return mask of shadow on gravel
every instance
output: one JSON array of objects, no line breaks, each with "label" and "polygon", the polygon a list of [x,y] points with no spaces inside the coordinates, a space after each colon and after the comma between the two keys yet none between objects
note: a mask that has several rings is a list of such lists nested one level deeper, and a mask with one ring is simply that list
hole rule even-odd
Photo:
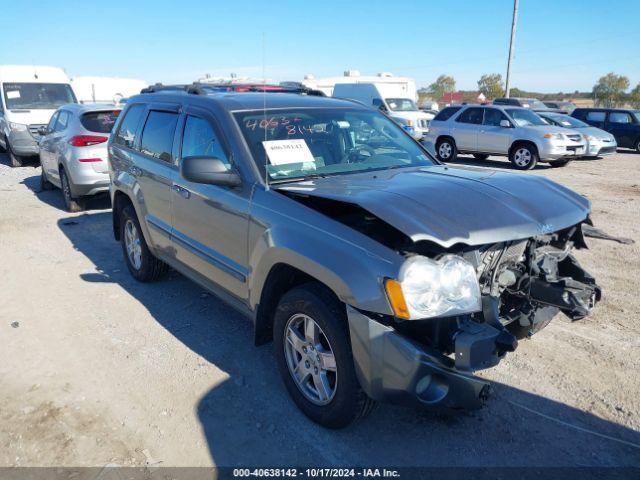
[{"label": "shadow on gravel", "polygon": [[[38,175],[31,176],[24,179],[21,183],[31,190],[40,200],[55,208],[62,210],[66,210],[61,190],[54,187],[53,190],[45,191],[40,189],[40,175],[38,171]],[[111,208],[110,198],[108,193],[103,193],[89,197],[85,197],[85,210],[89,211],[94,210],[101,210]]]},{"label": "shadow on gravel", "polygon": [[[494,391],[486,407],[480,411],[439,414],[381,404],[366,420],[340,431],[326,430],[308,421],[290,400],[280,380],[270,346],[254,347],[251,322],[179,274],[172,272],[163,281],[142,285],[131,278],[123,260],[120,245],[113,240],[110,212],[96,212],[60,219],[58,225],[75,247],[95,264],[96,273],[80,274],[85,281],[115,283],[147,308],[150,314],[180,342],[228,375],[230,379],[214,385],[202,398],[194,398],[194,413],[201,423],[213,461],[219,466],[253,465],[262,467],[271,466],[311,465],[316,467],[341,466],[640,466],[640,433],[562,403],[495,382]],[[622,409],[616,413],[622,418],[635,414]]]}]

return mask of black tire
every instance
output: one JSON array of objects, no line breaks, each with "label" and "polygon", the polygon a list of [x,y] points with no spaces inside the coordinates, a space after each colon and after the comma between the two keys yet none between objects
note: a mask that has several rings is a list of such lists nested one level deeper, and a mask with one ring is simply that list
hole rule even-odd
[{"label": "black tire", "polygon": [[[0,144],[0,153],[6,153],[7,149],[4,147],[3,148]],[[8,141],[5,136],[4,141],[6,146],[7,145],[8,147]]]},{"label": "black tire", "polygon": [[523,170],[530,170],[536,167],[539,160],[537,149],[532,144],[526,143],[519,143],[512,147],[509,154],[509,159],[516,169]]},{"label": "black tire", "polygon": [[65,168],[60,168],[60,179],[61,189],[65,205],[66,210],[71,213],[79,212],[84,210],[84,203],[82,199],[74,197],[71,191],[71,186],[69,178],[64,169]]},{"label": "black tire", "polygon": [[445,162],[454,161],[457,157],[457,148],[454,140],[448,137],[444,137],[446,138],[439,139],[436,144],[436,156],[440,161]]},{"label": "black tire", "polygon": [[[309,283],[290,290],[281,298],[274,316],[274,342],[275,354],[282,379],[291,397],[302,412],[315,422],[327,428],[336,429],[345,427],[354,421],[368,415],[376,403],[362,391],[356,375],[350,340],[345,307],[330,290],[318,283]],[[335,384],[335,392],[331,400],[326,405],[319,405],[312,402],[301,392],[288,367],[285,349],[285,336],[288,323],[297,314],[307,315],[315,321],[328,341],[335,358],[337,380]]]},{"label": "black tire", "polygon": [[635,146],[635,151],[638,153],[640,153],[640,138],[636,141]]},{"label": "black tire", "polygon": [[478,160],[484,161],[484,160],[488,159],[489,155],[487,154],[473,154],[473,157]]},{"label": "black tire", "polygon": [[14,153],[12,149],[10,144],[7,142],[7,153],[9,157],[10,163],[12,167],[22,167],[23,165],[23,159],[19,156]]},{"label": "black tire", "polygon": [[[136,214],[132,205],[127,205],[122,209],[119,220],[120,230],[120,241],[127,266],[132,276],[137,280],[141,282],[152,282],[161,278],[168,270],[168,265],[155,257],[150,251],[143,234]],[[130,221],[138,233],[140,252],[140,265],[136,266],[131,259],[127,251],[126,232]]]},{"label": "black tire", "polygon": [[553,168],[558,168],[566,166],[571,160],[569,159],[564,159],[562,160],[551,161],[547,163]]},{"label": "black tire", "polygon": [[41,191],[48,191],[53,190],[54,186],[46,177],[45,170],[44,172],[44,167],[41,167],[40,188]]}]

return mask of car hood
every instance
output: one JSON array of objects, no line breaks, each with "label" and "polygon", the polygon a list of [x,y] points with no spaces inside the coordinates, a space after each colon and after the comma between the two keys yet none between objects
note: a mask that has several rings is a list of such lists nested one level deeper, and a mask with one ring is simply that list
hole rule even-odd
[{"label": "car hood", "polygon": [[272,186],[279,191],[302,195],[316,196],[358,205],[401,231],[415,241],[432,241],[446,248],[458,243],[469,245],[479,245],[526,238],[562,229],[576,224],[586,219],[590,210],[590,201],[568,189],[543,177],[509,173],[469,167],[436,166],[409,168],[334,176]]},{"label": "car hood", "polygon": [[594,137],[599,140],[604,140],[608,139],[614,142],[614,136],[609,133],[605,131],[595,127],[582,127],[575,130],[579,132],[579,133],[587,135]]},{"label": "car hood", "polygon": [[540,135],[540,134],[553,133],[571,134],[576,133],[570,129],[553,125],[530,125],[528,126],[518,128],[523,128]]},{"label": "car hood", "polygon": [[55,113],[56,109],[23,109],[25,110],[18,109],[8,111],[7,117],[11,122],[25,124],[48,124],[53,114]]},{"label": "car hood", "polygon": [[390,111],[389,114],[390,116],[410,120],[415,120],[424,119],[429,120],[433,118],[433,116],[421,111]]}]

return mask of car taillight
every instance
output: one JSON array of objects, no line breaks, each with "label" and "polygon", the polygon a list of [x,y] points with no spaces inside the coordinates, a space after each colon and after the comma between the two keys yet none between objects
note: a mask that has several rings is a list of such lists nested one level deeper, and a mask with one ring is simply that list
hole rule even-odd
[{"label": "car taillight", "polygon": [[82,163],[87,163],[100,162],[103,160],[100,158],[82,158],[77,160]]},{"label": "car taillight", "polygon": [[73,137],[69,140],[69,144],[76,147],[82,147],[94,145],[106,142],[109,138],[104,136],[84,135],[78,135]]}]

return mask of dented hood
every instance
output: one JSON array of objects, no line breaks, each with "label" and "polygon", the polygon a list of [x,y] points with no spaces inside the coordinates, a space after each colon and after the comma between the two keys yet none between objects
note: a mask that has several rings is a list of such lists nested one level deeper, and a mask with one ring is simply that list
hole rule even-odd
[{"label": "dented hood", "polygon": [[272,186],[280,191],[320,197],[358,205],[403,232],[414,241],[426,240],[435,242],[446,248],[458,243],[478,245],[526,238],[562,229],[576,224],[586,219],[590,210],[590,203],[586,198],[546,178],[530,174],[518,174],[468,167],[436,166],[409,168],[334,176]]}]

